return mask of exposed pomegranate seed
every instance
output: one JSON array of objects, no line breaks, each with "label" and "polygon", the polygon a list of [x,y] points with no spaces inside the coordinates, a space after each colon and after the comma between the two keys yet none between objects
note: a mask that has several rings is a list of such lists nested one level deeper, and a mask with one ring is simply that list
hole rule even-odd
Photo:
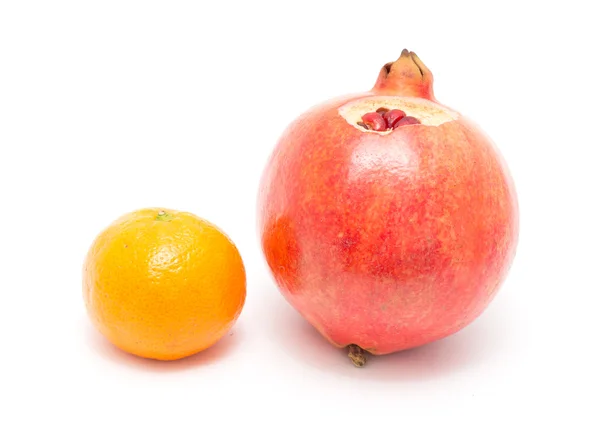
[{"label": "exposed pomegranate seed", "polygon": [[411,116],[405,116],[405,117],[396,122],[396,123],[393,127],[394,129],[401,126],[419,124],[421,123],[418,119]]},{"label": "exposed pomegranate seed", "polygon": [[387,130],[387,125],[385,120],[379,113],[375,112],[370,112],[362,116],[362,120],[365,125],[371,130],[379,131],[383,131]]},{"label": "exposed pomegranate seed", "polygon": [[384,107],[381,107],[377,109],[376,112],[383,116],[390,111],[388,109]]},{"label": "exposed pomegranate seed", "polygon": [[395,109],[394,109],[384,114],[384,118],[386,121],[388,128],[393,128],[394,126],[398,121],[406,116],[406,113],[401,110]]}]

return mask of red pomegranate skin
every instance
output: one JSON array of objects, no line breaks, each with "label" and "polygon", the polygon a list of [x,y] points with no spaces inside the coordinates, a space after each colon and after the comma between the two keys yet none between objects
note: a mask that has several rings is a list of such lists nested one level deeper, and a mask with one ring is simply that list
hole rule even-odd
[{"label": "red pomegranate skin", "polygon": [[258,212],[260,237],[265,258],[280,290],[293,307],[333,344],[340,347],[354,344],[374,354],[386,354],[426,344],[454,333],[473,321],[489,304],[506,276],[515,254],[518,234],[518,206],[513,182],[503,160],[494,145],[473,122],[457,113],[457,118],[439,125],[412,125],[400,127],[387,134],[361,131],[340,115],[337,108],[357,99],[392,95],[424,98],[434,103],[431,73],[414,54],[405,50],[397,61],[384,67],[372,91],[329,101],[313,108],[294,121],[282,135],[265,169],[260,186]]}]

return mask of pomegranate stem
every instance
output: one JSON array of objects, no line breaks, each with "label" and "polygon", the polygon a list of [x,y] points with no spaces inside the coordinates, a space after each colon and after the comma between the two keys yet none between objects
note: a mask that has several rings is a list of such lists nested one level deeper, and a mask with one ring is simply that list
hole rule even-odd
[{"label": "pomegranate stem", "polygon": [[356,367],[362,367],[366,364],[367,360],[366,351],[359,346],[354,344],[349,345],[348,352],[348,356]]}]

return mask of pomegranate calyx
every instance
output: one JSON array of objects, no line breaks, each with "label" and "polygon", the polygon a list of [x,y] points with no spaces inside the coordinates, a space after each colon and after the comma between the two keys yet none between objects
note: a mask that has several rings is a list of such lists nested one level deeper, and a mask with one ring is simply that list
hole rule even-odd
[{"label": "pomegranate calyx", "polygon": [[379,94],[389,94],[401,96],[406,96],[419,97],[435,101],[433,93],[433,77],[431,72],[415,53],[404,49],[399,57],[395,62],[391,62],[384,65],[374,86],[372,91]]}]

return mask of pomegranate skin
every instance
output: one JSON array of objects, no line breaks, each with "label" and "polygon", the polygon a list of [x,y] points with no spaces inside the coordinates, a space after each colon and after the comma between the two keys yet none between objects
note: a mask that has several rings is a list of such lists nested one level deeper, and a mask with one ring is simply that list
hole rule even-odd
[{"label": "pomegranate skin", "polygon": [[334,99],[313,108],[291,123],[278,142],[261,179],[258,204],[258,223],[263,253],[279,289],[292,306],[334,345],[341,347],[354,344],[374,354],[385,354],[426,344],[454,333],[473,321],[490,303],[507,274],[515,254],[518,235],[518,205],[514,186],[507,167],[493,143],[474,123],[451,109],[452,118],[438,125],[408,125],[384,133],[360,130],[339,111],[349,104],[383,100],[392,96],[415,98],[417,104],[438,104],[433,95],[431,74],[414,53],[404,52],[397,62],[385,66],[373,90],[365,93]]}]

